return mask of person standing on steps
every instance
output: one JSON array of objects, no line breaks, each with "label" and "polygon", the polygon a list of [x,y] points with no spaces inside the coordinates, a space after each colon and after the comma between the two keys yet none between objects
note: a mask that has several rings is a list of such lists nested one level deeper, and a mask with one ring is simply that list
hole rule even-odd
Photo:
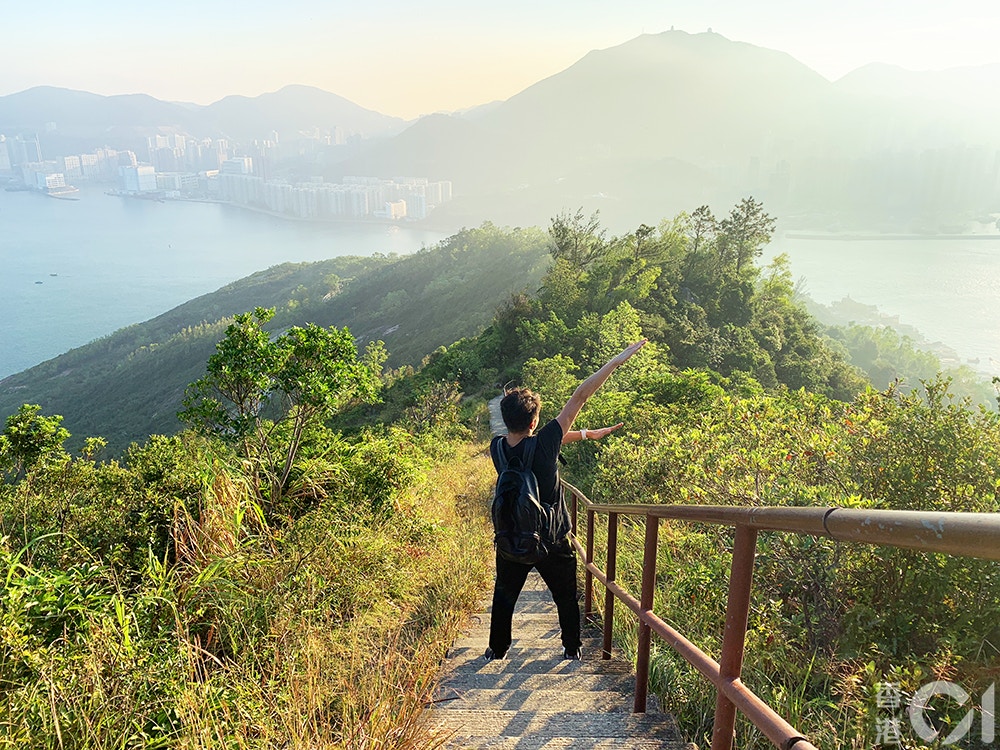
[{"label": "person standing on steps", "polygon": [[523,457],[527,439],[536,440],[531,467],[538,483],[539,500],[546,505],[557,504],[554,545],[547,557],[533,565],[508,560],[498,552],[496,558],[496,576],[492,603],[489,644],[484,655],[486,661],[505,658],[512,641],[512,619],[517,600],[531,568],[537,569],[550,591],[557,608],[565,659],[581,659],[580,614],[577,598],[576,555],[568,537],[571,530],[571,522],[558,475],[557,462],[561,445],[579,440],[600,439],[622,427],[622,423],[598,429],[570,430],[573,423],[584,405],[619,366],[627,361],[648,342],[644,339],[631,345],[610,360],[578,386],[557,417],[551,420],[536,433],[541,405],[540,397],[527,388],[518,388],[507,392],[500,404],[502,418],[508,431],[506,436],[495,438],[507,458]]}]

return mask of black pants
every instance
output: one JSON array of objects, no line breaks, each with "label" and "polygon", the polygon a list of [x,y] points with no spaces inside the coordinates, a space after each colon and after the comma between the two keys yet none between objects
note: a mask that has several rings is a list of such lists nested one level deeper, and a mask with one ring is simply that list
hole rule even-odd
[{"label": "black pants", "polygon": [[509,561],[496,554],[496,576],[492,607],[489,644],[496,655],[505,654],[511,645],[512,637],[512,619],[517,599],[532,568],[536,568],[550,590],[557,608],[563,648],[574,650],[581,646],[580,633],[580,612],[577,598],[576,555],[568,540],[563,540],[546,559],[532,566]]}]

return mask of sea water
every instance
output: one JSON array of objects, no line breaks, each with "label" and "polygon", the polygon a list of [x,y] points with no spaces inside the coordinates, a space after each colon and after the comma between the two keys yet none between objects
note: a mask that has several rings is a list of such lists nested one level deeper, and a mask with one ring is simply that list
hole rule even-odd
[{"label": "sea water", "polygon": [[1000,375],[1000,236],[984,239],[958,238],[926,239],[922,238],[810,239],[781,236],[765,250],[764,263],[779,253],[788,254],[793,277],[801,281],[805,292],[819,303],[828,304],[848,297],[857,302],[878,307],[880,313],[918,330],[927,343],[939,344],[955,353],[956,363],[968,365],[985,376]]},{"label": "sea water", "polygon": [[407,254],[432,245],[447,236],[440,232],[362,223],[308,223],[279,218],[219,204],[172,201],[160,202],[108,196],[100,188],[83,189],[78,200],[59,200],[36,193],[0,191],[0,379],[132,324],[147,320],[178,305],[255,272],[285,262],[315,261],[343,255]]},{"label": "sea water", "polygon": [[[365,224],[321,224],[292,221],[217,204],[146,201],[109,196],[95,188],[82,191],[78,201],[57,200],[36,193],[0,193],[0,379],[131,324],[141,322],[246,275],[286,261],[314,261],[347,254],[410,253],[445,238],[443,233]],[[826,304],[849,297],[919,330],[928,342],[939,342],[984,375],[1000,374],[1000,240],[912,239],[834,240],[779,237],[764,251],[763,263],[779,253],[789,254],[792,272],[816,301]]]}]

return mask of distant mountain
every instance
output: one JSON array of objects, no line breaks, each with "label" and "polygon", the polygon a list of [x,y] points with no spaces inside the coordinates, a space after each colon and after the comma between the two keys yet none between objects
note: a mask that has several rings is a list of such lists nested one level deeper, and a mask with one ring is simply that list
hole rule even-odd
[{"label": "distant mountain", "polygon": [[461,117],[465,119],[474,120],[479,118],[493,111],[503,103],[500,99],[449,113],[455,116]]},{"label": "distant mountain", "polygon": [[161,101],[144,94],[108,96],[52,87],[38,87],[0,98],[0,133],[36,132],[53,141],[58,154],[61,145],[88,144],[89,148],[118,143],[123,138],[140,139],[155,133],[178,132],[197,137],[225,136],[236,139],[266,138],[275,130],[282,139],[317,130],[328,131],[336,126],[348,135],[355,133],[370,137],[400,132],[405,121],[365,109],[331,93],[307,86],[287,86],[279,91],[254,97],[231,96],[208,106]]},{"label": "distant mountain", "polygon": [[96,132],[167,127],[188,128],[194,126],[196,119],[191,109],[184,106],[158,100],[145,94],[106,96],[56,87],[40,86],[21,92],[0,97],[0,132],[8,134],[24,131],[43,133],[50,122],[58,129],[69,136],[91,135]]},{"label": "distant mountain", "polygon": [[774,212],[811,224],[862,224],[906,231],[1000,210],[1000,186],[990,175],[1000,142],[997,128],[998,76],[992,69],[960,69],[935,75],[869,67],[834,84],[785,53],[729,40],[717,34],[674,31],[639,37],[617,47],[591,52],[571,67],[537,83],[462,127],[447,118],[427,118],[392,140],[376,144],[336,168],[349,173],[391,174],[424,163],[427,171],[450,176],[460,198],[435,213],[474,223],[487,217],[509,222],[541,222],[563,209],[600,210],[607,224],[619,231],[688,209],[702,201],[724,211],[738,198],[752,193]]},{"label": "distant mountain", "polygon": [[483,123],[518,140],[531,133],[539,152],[554,152],[570,163],[588,155],[602,157],[611,154],[624,159],[673,157],[692,161],[729,159],[757,151],[765,138],[777,129],[789,130],[810,122],[812,104],[827,94],[830,82],[786,54],[726,39],[712,32],[692,35],[679,30],[643,36],[616,47],[592,52],[566,70],[532,86],[504,103]]},{"label": "distant mountain", "polygon": [[1000,140],[997,124],[1000,120],[1000,64],[972,67],[963,67],[939,71],[912,71],[886,64],[868,64],[839,79],[834,85],[838,91],[855,99],[874,119],[895,124],[898,133],[905,134],[903,143],[896,142],[897,147],[932,146],[965,141],[970,145],[995,144]]},{"label": "distant mountain", "polygon": [[456,179],[464,183],[470,170],[470,161],[476,161],[491,148],[489,131],[484,130],[479,121],[471,121],[445,114],[435,114],[423,117],[408,127],[396,137],[369,145],[363,158],[345,162],[332,168],[332,172],[338,174],[360,174],[380,176],[407,174],[426,176],[431,179]]},{"label": "distant mountain", "polygon": [[256,97],[230,96],[204,108],[201,119],[216,131],[237,139],[263,138],[271,131],[277,131],[281,137],[292,137],[318,129],[324,132],[338,126],[346,135],[359,134],[367,137],[387,135],[398,132],[405,126],[405,121],[399,118],[391,117],[363,108],[338,95],[309,86],[289,85],[276,92],[263,94]]},{"label": "distant mountain", "polygon": [[930,102],[949,102],[962,105],[974,105],[981,103],[996,107],[1000,105],[1000,64],[956,68],[938,71],[912,71],[896,66],[880,63],[872,63],[859,68],[836,81],[835,86],[842,91],[870,97],[887,97],[895,99],[919,99]]},{"label": "distant mountain", "polygon": [[[754,158],[768,158],[805,131],[814,140],[824,128],[824,117],[837,95],[830,82],[786,54],[728,40],[718,34],[672,31],[638,38],[614,48],[592,52],[571,67],[532,86],[461,127],[450,118],[425,118],[395,139],[372,146],[338,168],[344,172],[382,174],[406,171],[427,158],[429,147],[441,153],[433,162],[454,180],[472,218],[490,216],[529,197],[536,212],[521,219],[528,221],[581,205],[601,209],[614,226],[617,215],[627,222],[650,221],[692,206],[679,192],[702,195],[729,179],[733,186],[712,195],[721,204],[747,187],[742,178]],[[664,194],[656,215],[638,215],[637,206],[651,204],[664,186],[654,165],[662,162],[695,180],[691,185],[674,184]],[[731,175],[721,182],[712,171]]]},{"label": "distant mountain", "polygon": [[414,175],[453,181],[455,200],[435,210],[430,220],[449,228],[490,220],[521,225],[543,223],[563,209],[600,210],[607,226],[618,232],[706,203],[722,212],[746,194],[765,201],[769,211],[801,226],[919,231],[1000,213],[1000,186],[994,165],[1000,163],[1000,65],[919,74],[883,65],[869,65],[833,83],[785,53],[727,39],[717,34],[671,31],[644,35],[616,47],[591,52],[566,70],[536,83],[508,100],[461,113],[429,115],[411,123],[377,114],[320,89],[296,85],[254,98],[229,97],[206,107],[162,102],[143,96],[106,97],[45,87],[0,98],[0,133],[43,128],[54,121],[57,129],[43,135],[43,147],[61,138],[63,145],[106,142],[109,133],[130,134],[143,144],[145,135],[163,128],[239,139],[266,138],[275,130],[281,139],[335,127],[368,136],[368,141],[325,162],[325,177]]}]

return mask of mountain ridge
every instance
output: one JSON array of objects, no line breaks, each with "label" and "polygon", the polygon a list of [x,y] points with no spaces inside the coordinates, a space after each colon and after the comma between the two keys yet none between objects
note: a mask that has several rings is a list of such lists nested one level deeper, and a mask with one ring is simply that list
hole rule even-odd
[{"label": "mountain ridge", "polygon": [[237,137],[245,139],[264,138],[274,129],[289,136],[315,128],[329,129],[337,125],[348,135],[357,133],[369,137],[391,134],[401,129],[406,121],[363,108],[336,94],[314,87],[292,84],[251,98],[233,94],[209,105],[163,101],[143,93],[106,96],[89,92],[50,86],[39,86],[0,97],[0,133],[37,132],[49,135],[48,123],[55,123],[55,134],[89,139],[99,146],[107,145],[109,131],[127,131],[149,135],[171,128],[195,137]]},{"label": "mountain ridge", "polygon": [[[565,70],[538,81],[506,100],[464,114],[438,113],[407,122],[367,110],[316,87],[293,85],[255,97],[227,97],[200,109],[127,97],[116,105],[146,111],[163,105],[164,118],[241,138],[291,137],[334,127],[367,135],[349,148],[302,158],[297,166],[331,181],[346,175],[378,176],[412,175],[452,181],[455,201],[436,210],[434,221],[473,225],[489,220],[522,225],[543,224],[560,210],[600,210],[609,225],[620,230],[658,216],[691,208],[691,194],[718,208],[751,193],[781,215],[806,216],[811,224],[889,226],[904,232],[919,224],[953,225],[1000,209],[1000,184],[978,167],[973,188],[950,194],[943,187],[967,176],[970,148],[1000,154],[1000,102],[976,92],[1000,88],[1000,66],[983,66],[920,74],[868,65],[834,83],[786,53],[708,33],[667,32],[641,35],[620,45],[590,52]],[[10,129],[10,97],[0,97],[0,133]],[[147,118],[133,121],[133,137],[156,132]],[[76,101],[108,107],[110,100],[70,94]],[[678,184],[667,179],[676,172],[691,175],[695,182]],[[43,145],[70,127],[56,121],[57,132],[45,135]],[[107,137],[107,128],[91,128],[91,141]],[[51,119],[35,113],[36,128]],[[78,133],[74,145],[87,140]]]}]

